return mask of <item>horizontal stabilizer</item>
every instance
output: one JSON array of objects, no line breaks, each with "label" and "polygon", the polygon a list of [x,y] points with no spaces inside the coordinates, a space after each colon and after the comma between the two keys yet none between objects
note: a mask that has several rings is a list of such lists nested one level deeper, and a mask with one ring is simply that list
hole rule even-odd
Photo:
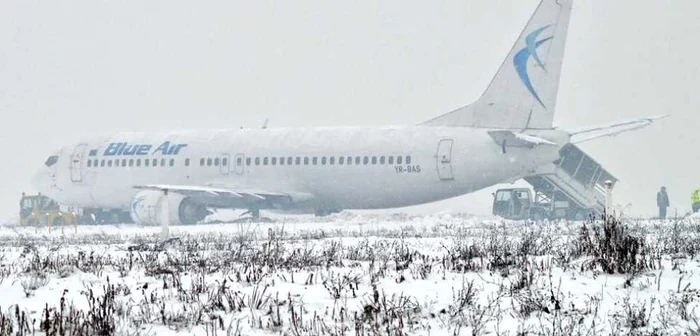
[{"label": "horizontal stabilizer", "polygon": [[617,122],[600,125],[581,128],[568,131],[571,136],[570,142],[576,144],[607,136],[615,136],[621,133],[634,130],[640,129],[650,125],[657,120],[667,117],[669,115],[662,115],[664,116],[646,117],[638,118]]},{"label": "horizontal stabilizer", "polygon": [[499,146],[506,147],[517,147],[532,148],[539,145],[557,145],[557,144],[548,140],[533,136],[521,133],[505,130],[498,130],[494,131],[489,131],[488,133]]}]

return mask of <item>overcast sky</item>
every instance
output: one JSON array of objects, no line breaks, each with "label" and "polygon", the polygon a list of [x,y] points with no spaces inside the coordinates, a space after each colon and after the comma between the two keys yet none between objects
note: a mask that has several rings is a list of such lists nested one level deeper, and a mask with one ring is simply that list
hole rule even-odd
[{"label": "overcast sky", "polygon": [[[474,101],[483,91],[537,5],[538,0],[358,1],[299,0],[295,1],[115,1],[95,0],[61,1],[7,0],[0,2],[0,147],[5,158],[0,181],[0,220],[16,215],[21,191],[31,191],[30,176],[54,149],[92,135],[120,131],[145,131],[188,128],[259,127],[269,117],[271,127],[350,125],[354,126],[416,124]],[[700,184],[700,3],[696,0],[625,0],[605,1],[577,0],[574,5],[554,123],[566,128],[643,116],[671,113],[671,117],[645,129],[581,145],[619,179],[615,202],[632,205],[629,211],[643,215],[655,214],[655,193],[662,184],[668,187],[672,213],[689,211],[690,190]],[[411,212],[445,210],[489,214],[492,188],[463,197],[415,208]]]}]

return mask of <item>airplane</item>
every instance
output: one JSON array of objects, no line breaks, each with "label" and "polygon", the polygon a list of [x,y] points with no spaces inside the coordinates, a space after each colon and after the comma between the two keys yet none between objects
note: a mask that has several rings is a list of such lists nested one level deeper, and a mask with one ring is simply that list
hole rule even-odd
[{"label": "airplane", "polygon": [[243,209],[259,220],[261,210],[288,213],[326,215],[344,210],[397,208],[438,201],[470,193],[507,181],[515,181],[560,158],[560,149],[565,145],[613,135],[647,126],[661,117],[650,117],[571,130],[560,129],[552,126],[573,0],[541,0],[539,4],[487,88],[477,100],[470,104],[416,125],[363,127],[276,128],[242,129],[183,130],[158,132],[125,132],[95,137],[57,149],[32,177],[32,185],[45,195],[67,206],[119,209],[128,211],[133,222],[144,225],[178,225],[199,223],[215,209]]}]

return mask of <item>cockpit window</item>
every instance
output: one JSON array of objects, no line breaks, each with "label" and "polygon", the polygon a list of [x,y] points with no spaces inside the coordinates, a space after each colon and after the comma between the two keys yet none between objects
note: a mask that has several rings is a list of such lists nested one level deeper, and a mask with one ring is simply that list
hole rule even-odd
[{"label": "cockpit window", "polygon": [[53,155],[55,156],[51,156],[45,161],[45,165],[48,167],[50,167],[54,165],[58,160],[58,156],[57,156]]}]

